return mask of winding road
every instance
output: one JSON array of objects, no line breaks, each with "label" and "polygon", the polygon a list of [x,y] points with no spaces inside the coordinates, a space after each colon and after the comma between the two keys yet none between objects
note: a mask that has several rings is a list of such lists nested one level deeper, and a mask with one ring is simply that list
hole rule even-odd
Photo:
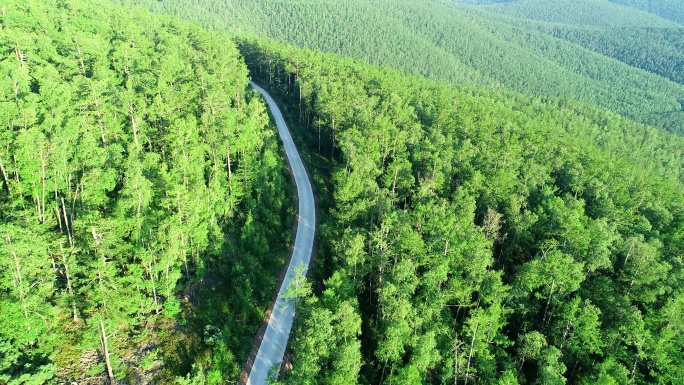
[{"label": "winding road", "polygon": [[[275,120],[297,188],[299,208],[297,229],[294,248],[287,273],[282,283],[264,335],[255,358],[247,381],[247,385],[265,385],[270,370],[275,366],[279,368],[284,356],[290,333],[295,313],[294,309],[284,294],[293,282],[297,273],[305,275],[311,256],[315,233],[315,203],[311,185],[302,161],[293,141],[291,134],[278,107],[275,102],[267,92],[255,83],[250,81],[250,85],[264,97]],[[299,267],[305,267],[304,271],[294,271]]]}]

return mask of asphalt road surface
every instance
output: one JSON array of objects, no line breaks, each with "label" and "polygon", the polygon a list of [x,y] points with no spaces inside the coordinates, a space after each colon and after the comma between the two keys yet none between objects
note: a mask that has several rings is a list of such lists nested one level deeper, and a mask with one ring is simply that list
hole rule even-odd
[{"label": "asphalt road surface", "polygon": [[[286,299],[284,294],[292,283],[296,275],[295,270],[299,267],[308,267],[311,256],[315,233],[315,205],[312,189],[302,161],[293,141],[289,130],[277,105],[267,92],[255,83],[250,82],[251,86],[263,95],[275,120],[297,188],[299,208],[297,229],[293,254],[285,277],[280,288],[269,322],[248,378],[247,385],[265,385],[270,370],[274,367],[279,368],[283,358],[288,341],[295,313],[293,305]],[[307,274],[304,269],[300,274]]]}]

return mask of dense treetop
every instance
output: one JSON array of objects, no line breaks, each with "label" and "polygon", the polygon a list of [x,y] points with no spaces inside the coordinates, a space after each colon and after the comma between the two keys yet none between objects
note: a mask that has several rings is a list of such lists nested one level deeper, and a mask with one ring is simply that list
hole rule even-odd
[{"label": "dense treetop", "polygon": [[[412,1],[117,0],[199,22],[212,32],[135,7],[123,8],[101,0],[5,0],[0,13],[0,199],[0,382],[14,385],[115,380],[129,382],[215,384],[236,381],[272,295],[288,247],[293,204],[284,164],[262,103],[246,87],[251,76],[276,95],[309,162],[321,209],[317,258],[309,282],[300,282],[298,317],[291,342],[292,364],[281,381],[290,384],[666,384],[679,382],[684,366],[684,136],[684,100],[682,31],[675,2],[581,0],[568,10],[536,0],[515,2],[430,0]],[[238,35],[235,43],[216,30]]]},{"label": "dense treetop", "polygon": [[[639,16],[642,20],[639,22],[636,17],[631,17],[632,23],[655,22],[662,25],[662,19],[670,20],[684,26],[684,8],[679,0],[661,0],[657,1],[647,0],[591,0],[590,2],[582,0],[574,2],[568,1],[519,0],[448,0],[459,4],[481,5],[490,6],[495,9],[508,9],[519,14],[521,10],[531,5],[531,9],[536,9],[544,14],[550,14],[541,7],[546,7],[553,9],[562,6],[563,13],[571,13],[576,3],[583,7],[591,2],[592,8],[589,13],[579,17],[585,20],[588,18],[596,20],[596,16],[588,15],[597,12],[609,20],[615,20],[617,15],[615,14],[606,14],[605,11],[615,11],[615,13],[623,15]],[[644,11],[661,18],[660,20],[642,13],[626,10],[624,7],[628,7],[637,10]],[[621,8],[616,8],[609,3],[624,6]],[[531,15],[521,12],[526,18]],[[552,15],[552,17],[558,17],[561,15]]]},{"label": "dense treetop", "polygon": [[321,160],[319,189],[328,208],[321,215],[320,247],[313,280],[316,295],[306,300],[294,336],[292,369],[283,380],[290,384],[407,383],[555,384],[674,383],[684,368],[683,280],[684,188],[684,139],[594,108],[568,102],[466,88],[457,89],[337,57],[266,42],[244,41],[239,45],[254,76],[278,94],[311,151]]},{"label": "dense treetop", "polygon": [[585,0],[563,1],[533,0],[517,1],[485,5],[480,8],[491,12],[527,19],[562,24],[588,25],[604,27],[629,27],[652,28],[680,28],[681,25],[662,17],[637,9],[604,0]]},{"label": "dense treetop", "polygon": [[[370,2],[359,0],[333,1],[293,1],[237,0],[226,2],[215,0],[168,0],[160,3],[152,0],[118,0],[124,3],[141,3],[150,8],[198,22],[209,28],[241,35],[253,35],[277,40],[303,47],[331,52],[453,84],[467,84],[490,89],[504,88],[532,95],[561,97],[603,107],[625,116],[677,132],[682,131],[684,87],[678,80],[682,49],[669,43],[681,35],[682,26],[649,13],[603,0],[586,0],[562,3],[531,0],[494,5],[469,5],[440,0],[411,1],[407,0]],[[637,40],[635,53],[624,49],[620,55],[611,54],[610,42],[601,37],[610,36],[613,40],[622,37],[621,28],[637,28],[637,36],[643,28],[664,28],[668,37],[662,42],[657,34],[645,34],[646,39]],[[600,40],[599,48],[538,27],[538,23],[548,28],[593,27],[598,35],[589,34],[593,40]],[[644,59],[645,52],[651,52],[649,59]]]},{"label": "dense treetop", "polygon": [[660,16],[664,18],[678,23],[684,26],[684,8],[679,0],[661,0],[657,1],[641,0],[610,0],[611,2],[628,6],[646,11]]},{"label": "dense treetop", "polygon": [[248,71],[233,43],[226,38],[171,19],[116,7],[107,2],[71,0],[11,0],[1,3],[0,32],[0,222],[0,383],[33,384],[94,381],[107,376],[137,384],[146,370],[156,367],[159,382],[172,381],[174,375],[184,375],[196,361],[198,370],[211,366],[209,376],[214,384],[237,376],[269,302],[286,249],[288,186],[283,175],[284,162],[279,152],[262,103],[246,94]]}]

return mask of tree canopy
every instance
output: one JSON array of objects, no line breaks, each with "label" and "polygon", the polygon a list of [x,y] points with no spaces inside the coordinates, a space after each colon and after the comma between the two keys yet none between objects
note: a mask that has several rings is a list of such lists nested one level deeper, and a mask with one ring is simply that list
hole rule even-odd
[{"label": "tree canopy", "polygon": [[[234,44],[227,38],[178,21],[118,7],[102,1],[58,0],[28,0],[3,2],[0,20],[0,71],[4,80],[0,86],[0,169],[2,173],[0,199],[0,382],[14,384],[80,381],[104,375],[135,382],[140,372],[166,361],[166,376],[185,375],[195,360],[201,368],[212,365],[211,382],[219,383],[223,377],[236,378],[262,319],[284,258],[291,219],[289,184],[283,171],[285,166],[262,103],[246,91],[248,71]],[[218,338],[202,340],[204,326],[215,328]],[[188,349],[186,355],[177,354],[179,348]],[[148,367],[138,368],[141,357]]]},{"label": "tree canopy", "polygon": [[[246,39],[238,44],[253,75],[277,94],[310,152],[326,165],[317,168],[324,175],[317,190],[327,192],[313,280],[314,294],[305,302],[294,333],[292,370],[284,377],[285,384],[380,383],[388,384],[495,383],[667,383],[675,381],[682,368],[683,343],[680,316],[674,312],[682,298],[682,228],[684,221],[683,138],[626,119],[610,112],[572,102],[462,87],[455,88],[354,61],[270,42]],[[350,325],[338,330],[342,319]]]},{"label": "tree canopy", "polygon": [[[334,53],[455,85],[471,85],[492,90],[504,89],[541,97],[557,97],[599,106],[637,121],[666,129],[671,132],[682,133],[684,86],[680,78],[684,49],[679,42],[684,26],[643,10],[603,0],[589,0],[556,2],[532,0],[486,4],[460,4],[449,0],[333,1],[283,0],[235,0],[228,2],[216,0],[115,0],[127,4],[141,4],[158,12],[170,14],[199,23],[208,28],[241,36],[256,36],[311,49]],[[684,8],[674,2],[635,1],[634,3],[662,3],[681,12]],[[571,37],[578,28],[583,32],[581,39]],[[635,37],[622,41],[625,29],[631,29],[626,35]]]}]

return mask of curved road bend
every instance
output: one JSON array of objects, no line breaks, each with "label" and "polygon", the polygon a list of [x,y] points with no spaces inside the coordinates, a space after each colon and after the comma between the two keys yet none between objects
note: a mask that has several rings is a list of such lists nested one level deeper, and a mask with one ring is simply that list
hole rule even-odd
[{"label": "curved road bend", "polygon": [[299,205],[298,224],[293,252],[287,273],[282,283],[266,329],[247,381],[247,385],[261,385],[265,384],[270,369],[275,365],[279,367],[283,359],[294,317],[294,310],[284,298],[284,294],[292,282],[295,275],[294,269],[302,265],[308,266],[312,251],[315,232],[315,206],[312,188],[302,161],[293,141],[289,130],[277,105],[267,92],[255,83],[250,81],[250,85],[264,97],[273,115],[296,183]]}]

